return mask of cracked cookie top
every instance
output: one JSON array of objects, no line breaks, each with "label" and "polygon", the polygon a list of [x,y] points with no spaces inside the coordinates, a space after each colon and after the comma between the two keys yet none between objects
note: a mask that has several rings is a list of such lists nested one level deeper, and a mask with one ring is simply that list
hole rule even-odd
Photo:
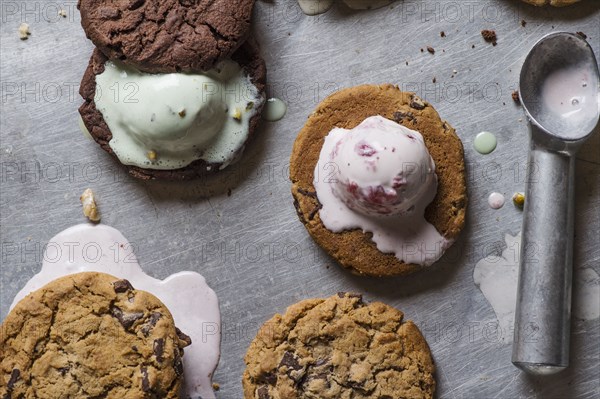
[{"label": "cracked cookie top", "polygon": [[245,39],[249,30],[254,0],[79,0],[78,4],[81,14],[81,23],[89,39],[104,53],[111,59],[119,59],[143,71],[153,73],[182,72],[196,72],[210,69],[219,61],[229,56]]},{"label": "cracked cookie top", "polygon": [[418,329],[411,321],[403,321],[403,313],[394,308],[379,302],[366,304],[360,295],[341,293],[328,298],[305,300],[289,307],[283,315],[276,315],[262,326],[249,348],[245,358],[247,367],[243,377],[244,399],[317,399],[338,398],[353,399],[432,398],[435,389],[434,366],[428,345]]},{"label": "cracked cookie top", "polygon": [[0,327],[0,398],[7,399],[29,398],[154,398],[178,398],[182,380],[183,366],[182,362],[183,348],[191,343],[190,339],[176,328],[169,310],[152,294],[134,289],[129,282],[103,273],[79,273],[55,280],[21,300],[9,314]]}]

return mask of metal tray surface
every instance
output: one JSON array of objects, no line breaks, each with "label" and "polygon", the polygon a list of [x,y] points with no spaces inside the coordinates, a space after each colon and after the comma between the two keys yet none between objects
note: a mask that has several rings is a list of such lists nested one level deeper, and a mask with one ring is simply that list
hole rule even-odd
[{"label": "metal tray surface", "polygon": [[[397,307],[418,324],[428,340],[437,365],[438,398],[596,398],[600,396],[600,321],[572,321],[572,365],[566,372],[547,379],[525,376],[510,363],[511,345],[501,339],[511,331],[498,331],[493,310],[473,281],[473,268],[478,261],[505,248],[504,234],[517,234],[521,228],[521,213],[509,202],[498,212],[488,208],[487,197],[494,190],[509,196],[524,189],[529,132],[523,111],[511,98],[525,54],[542,35],[554,31],[585,32],[596,53],[600,55],[600,1],[588,0],[566,9],[536,8],[515,0],[406,0],[376,11],[352,11],[339,4],[322,16],[306,17],[293,0],[257,1],[253,26],[268,66],[269,95],[279,97],[290,106],[283,121],[263,124],[240,163],[212,178],[186,183],[141,182],[128,177],[112,158],[80,133],[78,125],[79,83],[93,48],[82,31],[75,1],[1,1],[1,6],[0,225],[2,248],[0,282],[0,317],[4,318],[14,295],[40,268],[43,246],[57,232],[84,221],[78,197],[87,186],[96,191],[104,223],[118,228],[134,244],[143,269],[159,279],[181,270],[195,270],[204,275],[219,297],[223,320],[222,358],[214,379],[220,384],[219,398],[240,398],[244,353],[261,323],[299,300],[347,291],[364,293],[366,300],[380,300]],[[464,144],[468,173],[469,204],[467,225],[458,242],[439,264],[408,278],[360,278],[341,269],[315,245],[295,215],[288,177],[289,155],[297,133],[318,102],[337,89],[364,83],[394,83],[427,99],[456,130]],[[600,269],[600,138],[597,133],[578,155],[577,169],[575,267]],[[479,155],[471,145],[476,134],[484,130],[496,133],[499,142],[497,150],[488,156]],[[484,42],[479,31],[492,28],[499,34],[497,47]],[[20,22],[28,22],[31,32],[29,40],[20,41],[17,32]],[[61,8],[67,12],[66,19],[57,15]]]}]

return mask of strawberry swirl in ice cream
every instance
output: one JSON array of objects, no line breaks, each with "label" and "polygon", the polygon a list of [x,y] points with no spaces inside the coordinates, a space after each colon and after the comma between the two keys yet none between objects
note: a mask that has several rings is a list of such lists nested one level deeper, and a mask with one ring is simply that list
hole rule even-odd
[{"label": "strawberry swirl in ice cream", "polygon": [[426,147],[421,134],[380,116],[374,116],[366,119],[352,130],[334,128],[325,139],[315,171],[314,185],[322,208],[319,213],[322,222],[327,229],[336,232],[358,228],[373,234],[372,238],[379,250],[385,253],[394,253],[399,260],[418,265],[430,265],[439,259],[452,242],[444,238],[424,217],[425,208],[435,199],[437,188],[437,177],[435,173],[435,164]]}]

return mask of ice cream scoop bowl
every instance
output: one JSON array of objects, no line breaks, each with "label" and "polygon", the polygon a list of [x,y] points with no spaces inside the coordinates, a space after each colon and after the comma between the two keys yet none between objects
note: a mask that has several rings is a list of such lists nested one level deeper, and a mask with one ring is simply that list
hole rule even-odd
[{"label": "ice cream scoop bowl", "polygon": [[539,375],[554,374],[568,367],[569,359],[574,210],[575,154],[596,129],[600,118],[599,96],[600,92],[598,64],[592,49],[586,41],[577,35],[562,32],[547,35],[534,45],[526,59],[520,77],[520,97],[530,122],[531,142],[528,164],[526,198],[524,209],[512,361],[516,366],[529,373]]}]

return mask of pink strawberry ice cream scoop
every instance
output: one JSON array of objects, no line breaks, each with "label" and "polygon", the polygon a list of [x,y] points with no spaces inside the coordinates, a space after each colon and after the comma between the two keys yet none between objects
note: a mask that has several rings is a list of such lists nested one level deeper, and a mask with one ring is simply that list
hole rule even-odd
[{"label": "pink strawberry ice cream scoop", "polygon": [[371,116],[353,129],[333,128],[325,138],[315,170],[313,182],[321,207],[319,211],[320,220],[327,229],[335,233],[356,229],[371,233],[371,238],[382,253],[393,253],[402,262],[428,266],[438,260],[452,243],[438,232],[434,226],[425,219],[425,209],[435,198],[438,186],[434,162],[427,149],[421,134],[381,116]]},{"label": "pink strawberry ice cream scoop", "polygon": [[367,216],[391,216],[406,215],[414,212],[417,204],[426,201],[425,205],[432,201],[437,189],[437,178],[435,174],[435,164],[426,147],[421,134],[380,116],[374,116],[366,119],[354,129],[344,131],[330,153],[330,161],[335,170],[331,178],[331,189],[334,195],[352,210]]}]

